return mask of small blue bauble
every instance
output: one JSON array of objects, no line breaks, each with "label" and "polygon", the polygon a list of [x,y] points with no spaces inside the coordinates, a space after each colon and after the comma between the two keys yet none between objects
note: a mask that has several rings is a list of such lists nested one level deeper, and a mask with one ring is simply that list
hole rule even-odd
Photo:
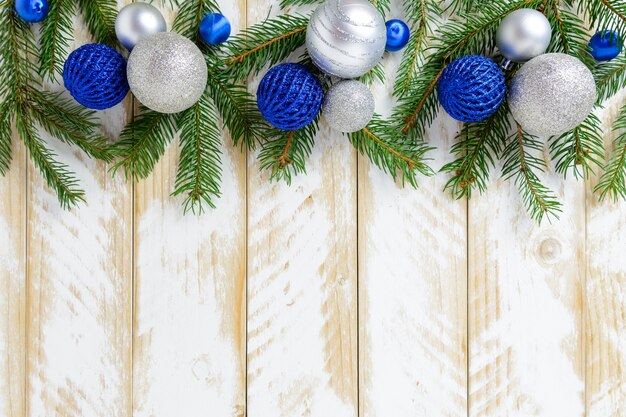
[{"label": "small blue bauble", "polygon": [[397,19],[393,19],[386,22],[387,33],[386,50],[391,52],[395,52],[400,50],[404,48],[407,44],[409,40],[410,34],[410,30],[406,23],[401,20]]},{"label": "small blue bauble", "polygon": [[270,69],[261,81],[257,93],[257,100],[259,109],[264,118],[277,128],[284,130],[297,130],[307,125],[314,120],[320,111],[323,95],[322,87],[316,77],[304,66],[300,64],[287,63],[276,66]]},{"label": "small blue bauble", "polygon": [[15,0],[15,9],[19,16],[27,22],[31,23],[35,23],[43,21],[47,17],[49,10],[48,0]]},{"label": "small blue bauble", "polygon": [[211,45],[218,45],[224,43],[229,37],[231,33],[231,26],[228,20],[224,15],[217,13],[209,13],[201,20],[199,32],[205,42]]},{"label": "small blue bauble", "polygon": [[600,62],[609,61],[617,57],[622,52],[623,43],[616,31],[605,30],[597,33],[592,37],[589,43],[590,51],[591,55],[595,58],[595,60]]},{"label": "small blue bauble", "polygon": [[444,69],[438,84],[438,97],[441,104],[448,114],[457,120],[464,122],[476,122],[484,120],[496,112],[505,98],[506,90],[505,78],[502,71],[496,63],[487,57],[476,55],[469,55],[456,59]]},{"label": "small blue bauble", "polygon": [[105,45],[95,43],[85,45],[71,53],[64,66],[63,77],[65,86],[77,102],[90,109],[103,110],[114,106],[123,100],[129,90],[126,73],[126,61],[116,50]]}]

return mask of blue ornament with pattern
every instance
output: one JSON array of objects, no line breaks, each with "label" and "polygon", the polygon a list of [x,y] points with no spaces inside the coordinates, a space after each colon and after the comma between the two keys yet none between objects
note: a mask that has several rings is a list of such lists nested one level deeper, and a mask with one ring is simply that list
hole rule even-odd
[{"label": "blue ornament with pattern", "polygon": [[47,17],[49,10],[49,5],[47,0],[15,0],[14,6],[17,13],[24,20],[29,23],[35,23],[43,21]]},{"label": "blue ornament with pattern", "polygon": [[441,104],[448,114],[457,120],[464,122],[478,122],[486,119],[496,112],[504,100],[506,93],[506,87],[505,78],[499,66],[492,60],[486,57],[477,55],[467,55],[455,60],[445,68],[438,82],[438,97]]},{"label": "blue ornament with pattern", "polygon": [[265,119],[275,127],[282,130],[296,130],[304,127],[313,121],[317,116],[321,107],[323,95],[322,86],[318,80],[304,65],[291,63],[284,63],[270,69],[260,83],[257,93],[258,108]]},{"label": "blue ornament with pattern", "polygon": [[114,49],[105,45],[95,43],[85,45],[72,52],[65,63],[63,73],[64,85],[77,102],[90,109],[103,110],[114,106],[124,99],[129,90],[126,72],[127,65],[122,55]]},{"label": "blue ornament with pattern", "polygon": [[410,30],[406,23],[401,20],[397,19],[393,19],[386,22],[387,37],[386,46],[385,48],[387,51],[394,52],[398,51],[404,48],[407,44],[409,40],[410,36]]},{"label": "blue ornament with pattern", "polygon": [[596,61],[602,62],[609,61],[617,57],[621,52],[623,47],[623,43],[618,33],[610,30],[605,30],[597,33],[590,39],[589,46],[591,55],[595,58]]},{"label": "blue ornament with pattern", "polygon": [[218,45],[224,43],[229,37],[231,33],[231,26],[229,21],[224,15],[217,13],[210,13],[205,15],[200,24],[200,34],[202,38],[207,44],[214,45]]}]

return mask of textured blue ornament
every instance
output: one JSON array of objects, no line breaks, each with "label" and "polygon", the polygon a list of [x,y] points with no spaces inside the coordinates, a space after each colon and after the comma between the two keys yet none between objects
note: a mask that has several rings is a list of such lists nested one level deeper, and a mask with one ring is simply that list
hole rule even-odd
[{"label": "textured blue ornament", "polygon": [[35,23],[43,21],[47,17],[49,10],[48,0],[15,0],[15,9],[19,16],[27,22],[31,23]]},{"label": "textured blue ornament", "polygon": [[126,61],[116,50],[105,45],[95,43],[85,45],[71,53],[64,65],[63,77],[65,86],[77,102],[90,109],[103,110],[114,106],[123,100],[129,90],[126,73]]},{"label": "textured blue ornament", "polygon": [[316,77],[304,66],[300,64],[287,63],[276,66],[270,69],[261,81],[257,93],[257,103],[263,117],[276,127],[283,130],[297,130],[307,125],[314,120],[320,111],[323,95],[322,87]]},{"label": "textured blue ornament", "polygon": [[441,104],[448,114],[457,120],[464,122],[476,122],[484,120],[496,112],[505,98],[506,90],[505,78],[502,71],[496,63],[487,57],[476,55],[468,55],[455,60],[445,68],[439,80],[438,87],[438,97]]},{"label": "textured blue ornament", "polygon": [[409,40],[410,34],[410,30],[406,23],[401,20],[397,19],[393,19],[386,22],[387,34],[386,50],[391,52],[395,52],[400,50],[404,48],[407,44]]},{"label": "textured blue ornament", "polygon": [[606,30],[597,33],[592,37],[589,43],[590,51],[591,55],[599,62],[609,61],[617,57],[622,52],[623,43],[618,33],[614,31]]},{"label": "textured blue ornament", "polygon": [[225,42],[229,37],[231,33],[231,26],[228,20],[224,15],[217,13],[209,13],[201,20],[199,32],[205,42],[211,45],[218,45]]}]

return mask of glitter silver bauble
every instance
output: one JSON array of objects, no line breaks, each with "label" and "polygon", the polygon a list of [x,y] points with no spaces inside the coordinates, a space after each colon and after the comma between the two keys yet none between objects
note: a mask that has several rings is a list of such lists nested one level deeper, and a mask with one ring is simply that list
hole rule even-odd
[{"label": "glitter silver bauble", "polygon": [[327,91],[322,108],[322,115],[330,127],[338,131],[347,133],[357,131],[367,126],[374,113],[375,107],[375,103],[374,98],[370,90],[366,85],[359,81],[353,80],[345,80],[335,84]]},{"label": "glitter silver bauble", "polygon": [[160,11],[155,7],[146,3],[131,3],[121,9],[115,21],[115,30],[117,38],[122,45],[129,50],[133,49],[136,44],[145,37],[157,33],[167,31],[166,21]]},{"label": "glitter silver bauble", "polygon": [[553,136],[560,135],[573,129],[582,123],[591,112],[596,100],[596,85],[591,71],[578,59],[569,55],[557,53],[551,53],[538,56],[527,63],[518,71],[512,81],[509,94],[509,104],[514,118],[528,133],[539,136]]},{"label": "glitter silver bauble", "polygon": [[543,13],[533,9],[520,9],[511,13],[503,20],[498,29],[496,39],[497,45],[504,57],[513,62],[522,63],[542,54],[546,51],[549,46],[552,35],[552,29],[548,20]]},{"label": "glitter silver bauble", "polygon": [[367,0],[328,0],[317,8],[311,18],[307,29],[306,40],[306,47],[313,61],[324,73],[342,78],[356,78],[366,73],[374,67],[381,59],[385,50],[386,40],[386,27],[382,14]]},{"label": "glitter silver bauble", "polygon": [[205,90],[207,82],[207,67],[202,53],[194,43],[185,37],[175,33],[159,33],[148,37],[139,42],[133,50],[128,60],[127,75],[129,84],[132,92],[143,105],[155,111],[163,113],[175,113],[180,112],[194,105],[200,98]]}]

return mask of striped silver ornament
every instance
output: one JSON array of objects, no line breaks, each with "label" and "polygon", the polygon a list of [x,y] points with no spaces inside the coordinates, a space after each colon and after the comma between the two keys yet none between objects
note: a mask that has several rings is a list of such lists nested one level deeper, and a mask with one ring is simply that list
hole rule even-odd
[{"label": "striped silver ornament", "polygon": [[313,61],[324,73],[346,79],[359,77],[372,69],[381,59],[385,50],[386,40],[386,28],[384,19],[380,12],[366,0],[328,0],[316,9],[307,28],[306,41],[307,50]]}]

